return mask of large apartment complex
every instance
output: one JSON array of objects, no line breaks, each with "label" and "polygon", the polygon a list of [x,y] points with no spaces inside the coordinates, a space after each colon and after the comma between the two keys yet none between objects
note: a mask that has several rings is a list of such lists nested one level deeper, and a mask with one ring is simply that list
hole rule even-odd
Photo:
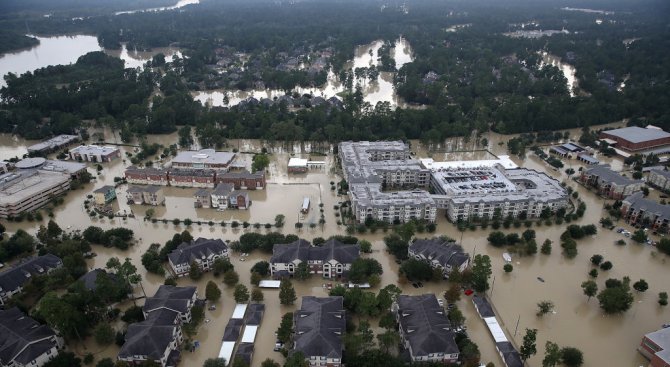
[{"label": "large apartment complex", "polygon": [[641,190],[645,183],[640,180],[635,180],[621,175],[617,172],[611,170],[609,165],[598,165],[583,171],[578,180],[583,184],[593,188],[597,191],[599,195],[612,199],[622,199],[625,197]]},{"label": "large apartment complex", "polygon": [[346,332],[345,310],[343,306],[343,298],[338,296],[325,297],[303,296],[301,308],[294,313],[294,339],[293,351],[298,351],[303,353],[310,367],[324,366],[329,367],[342,367],[343,344],[342,339]]},{"label": "large apartment complex", "polygon": [[6,218],[16,216],[22,213],[35,210],[45,205],[51,200],[66,193],[70,188],[70,176],[62,173],[39,170],[19,170],[1,175],[0,176],[0,218]]},{"label": "large apartment complex", "polygon": [[339,278],[345,276],[351,268],[352,263],[360,257],[360,246],[357,244],[345,244],[333,239],[327,241],[320,246],[313,246],[306,240],[300,239],[296,241],[288,244],[275,244],[273,248],[273,254],[270,260],[270,266],[272,277],[279,278],[286,276],[293,276],[296,270],[301,263],[307,263],[310,274],[317,274],[321,275],[325,278]]},{"label": "large apartment complex", "polygon": [[339,154],[344,176],[348,183],[353,212],[358,222],[363,223],[369,218],[387,222],[406,222],[413,219],[421,219],[431,222],[435,221],[437,209],[445,209],[450,220],[456,221],[473,217],[492,218],[497,215],[501,217],[539,217],[545,207],[553,211],[568,205],[568,194],[559,182],[543,173],[528,169],[518,168],[510,161],[504,159],[480,161],[446,162],[435,162],[431,159],[416,160],[411,158],[408,145],[400,141],[365,142],[344,142],[339,144]]}]

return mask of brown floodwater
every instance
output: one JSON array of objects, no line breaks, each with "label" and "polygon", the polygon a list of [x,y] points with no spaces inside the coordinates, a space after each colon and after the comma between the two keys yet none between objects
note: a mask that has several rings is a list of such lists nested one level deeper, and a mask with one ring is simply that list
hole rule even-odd
[{"label": "brown floodwater", "polygon": [[[503,273],[503,250],[487,245],[486,237],[492,229],[460,232],[444,218],[443,212],[439,217],[437,235],[445,234],[462,241],[464,248],[471,254],[486,254],[491,257],[493,269],[491,298],[508,335],[519,346],[526,328],[538,328],[538,354],[528,361],[531,366],[540,366],[546,340],[551,340],[562,346],[576,346],[584,352],[585,365],[638,366],[648,364],[635,350],[643,334],[657,329],[670,319],[670,314],[656,304],[658,292],[670,290],[667,284],[668,258],[651,247],[630,243],[626,246],[615,246],[614,242],[623,237],[614,231],[600,230],[597,236],[581,240],[578,245],[579,255],[570,261],[560,254],[559,238],[565,226],[534,226],[539,245],[548,237],[554,242],[552,254],[513,258],[514,271],[510,274]],[[112,182],[131,163],[120,160],[106,164],[97,181],[67,195],[65,203],[54,211],[56,221],[67,230],[80,230],[91,224],[105,228],[124,226],[136,232],[137,244],[126,251],[93,246],[97,256],[88,262],[91,267],[103,267],[110,257],[130,258],[143,275],[143,287],[150,296],[163,281],[162,277],[145,273],[139,258],[152,242],[164,243],[177,232],[187,229],[195,236],[234,240],[244,233],[254,231],[265,233],[267,229],[221,227],[218,223],[210,227],[208,221],[233,220],[273,224],[275,214],[284,214],[287,221],[282,233],[294,233],[309,240],[344,233],[344,227],[337,225],[333,206],[346,199],[330,191],[330,181],[338,181],[332,155],[311,157],[327,161],[327,168],[300,175],[287,175],[286,164],[290,156],[310,157],[309,151],[332,151],[329,145],[295,144],[268,146],[273,155],[268,177],[268,189],[251,193],[253,203],[249,211],[200,209],[193,208],[192,189],[166,188],[166,206],[157,208],[156,217],[202,220],[203,224],[189,226],[146,222],[141,219],[147,207],[117,203],[115,209],[136,212],[137,218],[108,220],[88,217],[83,208],[83,200],[96,188]],[[643,278],[651,285],[647,293],[635,294],[634,306],[624,315],[606,316],[600,310],[596,299],[587,300],[580,287],[590,269],[589,258],[598,252],[615,265],[611,271],[601,273],[597,281],[602,289],[606,278],[630,276],[633,281]],[[216,311],[206,311],[207,322],[201,326],[195,339],[202,344],[196,352],[183,352],[183,366],[199,366],[208,358],[217,357],[223,331],[234,306],[232,290],[216,279],[224,294]],[[487,148],[494,154],[505,154],[505,143],[511,136],[488,133],[488,147],[483,147],[473,139],[456,138],[428,149],[415,140],[411,147],[417,156],[431,156],[436,159],[490,159],[492,154],[480,149]],[[300,300],[293,306],[280,306],[276,290],[264,290],[266,311],[257,339],[252,365],[259,365],[266,357],[282,362],[282,355],[272,351],[275,331],[283,314],[299,307]],[[372,241],[374,251],[369,256],[378,260],[384,268],[381,285],[397,284],[408,294],[435,293],[440,295],[448,288],[448,283],[426,283],[424,288],[416,289],[398,279],[398,265],[384,250],[383,231],[358,236]],[[486,326],[478,317],[468,296],[458,302],[465,315],[470,336],[479,345],[483,361],[502,365]],[[603,200],[573,182],[569,182],[588,206],[585,216],[575,223],[582,224],[597,223],[603,215]],[[314,204],[305,223],[318,218],[318,201],[323,203],[326,225],[296,231],[294,224],[298,219],[298,210],[303,196],[312,197]],[[238,253],[230,256],[243,284],[249,285],[249,269],[257,261],[270,259],[268,255],[256,251],[242,262]],[[89,338],[84,344],[72,348],[81,354],[94,352],[97,359],[116,356],[117,346],[101,347]],[[519,165],[544,171],[562,181],[569,180],[564,172],[553,170],[530,153],[525,159],[513,158]],[[10,158],[20,153],[29,142],[0,135],[2,158]],[[324,280],[315,278],[303,282],[294,282],[298,296],[327,294],[323,288]],[[230,146],[248,152],[261,150],[261,142],[253,140],[229,141]],[[537,302],[550,299],[555,305],[555,313],[539,318],[535,315]],[[204,296],[205,284],[214,277],[208,273],[200,281],[194,282],[188,278],[179,279],[179,285],[197,284],[200,297]],[[35,233],[39,222],[5,223],[9,232],[22,228]],[[149,137],[149,141],[169,145],[177,140],[176,134]],[[617,168],[623,167],[620,160],[597,157]],[[578,138],[580,131],[570,130],[571,137]],[[569,165],[576,169],[582,165],[573,160]],[[127,301],[119,307],[128,308],[133,302]],[[522,232],[525,227],[504,232]],[[109,132],[105,131],[108,140],[113,140]],[[514,334],[518,319],[518,333]]]}]

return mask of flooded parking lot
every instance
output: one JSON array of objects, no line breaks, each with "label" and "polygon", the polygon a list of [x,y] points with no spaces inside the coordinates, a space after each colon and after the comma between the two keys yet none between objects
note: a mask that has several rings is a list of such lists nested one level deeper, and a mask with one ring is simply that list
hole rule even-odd
[{"label": "flooded parking lot", "polygon": [[[528,361],[531,366],[541,365],[545,341],[552,340],[562,346],[576,346],[584,352],[585,366],[639,366],[647,363],[635,350],[642,336],[670,320],[670,314],[656,303],[658,292],[667,291],[668,256],[656,253],[654,247],[630,243],[618,247],[614,242],[625,237],[615,231],[599,229],[598,236],[578,241],[579,256],[569,260],[562,256],[558,240],[566,225],[534,226],[539,244],[548,238],[554,242],[552,254],[513,258],[514,271],[508,275],[502,271],[504,250],[488,245],[486,238],[492,229],[460,232],[446,220],[443,213],[438,213],[437,235],[445,234],[462,242],[464,249],[471,254],[486,254],[491,257],[493,270],[491,298],[511,339],[520,345],[525,328],[538,328],[538,354]],[[137,217],[127,219],[89,218],[83,207],[84,200],[95,188],[112,183],[130,163],[119,160],[106,164],[97,181],[68,194],[64,204],[54,209],[55,219],[64,229],[75,230],[95,225],[105,228],[120,226],[132,229],[139,242],[127,251],[94,246],[97,256],[89,260],[90,267],[103,267],[110,257],[130,258],[142,273],[141,256],[151,243],[163,243],[176,233],[188,229],[194,237],[209,237],[235,241],[243,233],[254,231],[265,233],[266,229],[222,227],[220,221],[274,223],[275,214],[286,215],[286,226],[279,231],[310,239],[344,233],[344,227],[336,224],[334,205],[346,199],[330,190],[330,182],[339,180],[332,155],[312,158],[326,161],[326,168],[299,175],[288,175],[285,164],[291,156],[309,157],[308,151],[331,151],[327,145],[318,147],[307,144],[276,145],[268,148],[272,153],[267,190],[251,192],[253,203],[249,211],[229,210],[223,212],[193,208],[192,189],[166,188],[166,206],[156,208],[156,217],[199,220],[203,223],[190,225],[145,221],[141,218],[149,207],[124,204],[122,193],[118,209],[132,211]],[[610,271],[602,272],[597,281],[601,289],[605,279],[628,276],[633,280],[646,279],[650,286],[646,293],[636,293],[633,308],[623,315],[604,316],[596,299],[587,300],[580,287],[591,268],[589,258],[598,252],[615,265]],[[266,358],[282,361],[281,354],[273,352],[274,334],[283,313],[295,310],[303,295],[325,295],[324,280],[315,277],[305,282],[294,282],[299,299],[295,306],[280,306],[277,290],[264,290],[266,313],[256,340],[256,349],[252,365],[257,366]],[[233,309],[232,290],[216,279],[224,294],[216,311],[206,311],[207,323],[203,324],[195,338],[202,346],[194,352],[183,352],[183,366],[200,366],[206,359],[217,356],[223,331]],[[434,159],[484,159],[506,153],[504,144],[510,137],[491,133],[483,135],[489,140],[486,146],[462,139],[453,139],[430,152],[418,142],[413,142],[412,150],[419,157],[431,155]],[[436,293],[439,297],[448,287],[448,283],[426,283],[424,287],[417,289],[398,278],[398,267],[393,257],[386,253],[383,242],[384,234],[382,230],[358,236],[373,242],[373,252],[368,255],[379,261],[384,269],[381,285],[396,284],[407,294]],[[584,217],[574,223],[585,225],[598,222],[605,214],[603,210],[604,201],[568,179],[564,172],[551,170],[547,164],[529,153],[525,159],[512,158],[520,166],[544,171],[573,187],[588,207]],[[483,360],[502,365],[488,331],[477,315],[468,296],[458,302],[466,317],[469,335],[479,345]],[[303,196],[311,197],[314,203],[323,203],[326,225],[298,230],[294,227]],[[249,286],[249,270],[256,261],[270,259],[268,254],[254,252],[242,262],[238,253],[230,257],[243,283]],[[20,155],[28,143],[2,135],[2,159]],[[88,339],[85,350],[80,346],[75,348],[80,354],[95,350],[96,358],[115,357],[118,349],[114,346],[103,348]],[[143,273],[143,285],[147,295],[152,295],[164,279],[158,276]],[[246,152],[260,151],[260,142],[251,140],[229,141],[230,146]],[[537,302],[550,299],[555,305],[555,314],[536,317]],[[199,296],[204,297],[205,284],[214,277],[208,273],[196,283],[189,278],[179,279],[179,285],[197,284]],[[40,223],[25,221],[21,223],[4,223],[10,232],[22,227],[34,234]],[[176,135],[151,136],[149,140],[167,145],[176,142]],[[306,223],[318,218],[319,207],[313,204]],[[620,159],[598,158],[620,168]],[[576,170],[581,166],[573,159],[569,165]],[[505,230],[505,232],[523,232],[523,228]],[[572,130],[572,137],[577,138],[580,131]],[[128,301],[121,307],[127,307],[133,303]],[[518,320],[518,333],[513,334]],[[426,238],[430,234],[416,234]],[[121,147],[125,151],[133,148]],[[616,225],[627,227],[621,222]]]}]

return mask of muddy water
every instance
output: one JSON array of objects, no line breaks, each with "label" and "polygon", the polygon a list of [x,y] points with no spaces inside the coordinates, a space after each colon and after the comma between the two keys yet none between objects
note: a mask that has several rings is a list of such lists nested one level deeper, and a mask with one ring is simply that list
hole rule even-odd
[{"label": "muddy water", "polygon": [[175,56],[182,57],[181,51],[177,48],[168,47],[164,48],[156,48],[149,51],[128,50],[124,42],[120,50],[104,50],[108,55],[120,58],[120,59],[124,60],[126,68],[141,68],[157,54],[162,52],[165,56],[165,62],[172,62]]},{"label": "muddy water", "polygon": [[[462,241],[464,248],[471,254],[488,254],[492,258],[494,280],[490,295],[511,339],[520,345],[525,328],[537,328],[540,355],[529,359],[529,365],[540,365],[545,341],[551,340],[563,346],[570,345],[579,347],[585,354],[585,365],[638,366],[646,363],[635,350],[643,334],[656,329],[670,318],[669,313],[656,305],[656,293],[667,290],[668,256],[653,253],[653,248],[630,243],[622,248],[613,244],[621,237],[615,231],[601,231],[596,238],[588,238],[579,242],[579,254],[576,259],[567,260],[560,254],[559,237],[565,226],[536,226],[538,244],[548,238],[554,241],[553,254],[513,259],[514,270],[510,275],[503,272],[502,250],[487,245],[486,238],[491,229],[460,232],[440,215],[438,223],[438,234],[445,234]],[[273,154],[267,190],[252,193],[253,205],[249,211],[230,211],[221,213],[208,209],[194,209],[190,197],[192,190],[169,188],[167,206],[159,209],[157,216],[199,219],[205,221],[233,220],[264,223],[273,221],[276,214],[286,214],[286,225],[281,232],[295,233],[307,239],[344,233],[344,227],[336,225],[333,206],[344,199],[329,191],[329,182],[339,180],[329,169],[296,176],[286,174],[286,163],[290,155],[308,157],[307,150],[328,150],[328,146],[320,147],[305,144],[269,147]],[[190,230],[194,236],[210,237],[236,240],[243,233],[257,230],[195,224],[190,226],[145,222],[140,219],[89,219],[83,209],[83,199],[95,188],[112,182],[128,164],[120,160],[106,165],[97,182],[68,195],[65,204],[55,210],[55,218],[63,228],[82,229],[91,224],[103,227],[124,226],[135,231],[138,243],[126,252],[94,246],[97,256],[89,261],[91,267],[102,267],[111,256],[129,257],[143,274],[140,257],[151,242],[163,243],[177,231]],[[602,289],[605,278],[629,276],[634,281],[644,277],[651,287],[645,294],[635,294],[635,303],[628,313],[618,316],[603,316],[594,298],[588,302],[580,287],[581,282],[587,279],[590,268],[588,258],[598,252],[614,263],[614,268],[596,279]],[[217,310],[205,312],[210,323],[204,323],[195,339],[203,345],[195,353],[185,352],[183,365],[196,366],[217,355],[223,330],[232,312],[232,291],[216,279],[224,294]],[[267,311],[257,338],[253,365],[259,365],[266,357],[281,361],[281,355],[272,351],[274,335],[282,314],[300,306],[279,306],[277,290],[264,290]],[[441,293],[449,286],[445,283],[428,283],[419,290],[399,281],[398,266],[384,250],[382,230],[374,234],[360,235],[372,242],[374,251],[370,255],[383,265],[382,285],[398,283],[406,294]],[[469,335],[479,344],[483,359],[501,365],[488,331],[476,315],[469,299],[465,298],[459,302],[466,316]],[[300,202],[303,195],[321,199],[327,221],[324,228],[305,228],[297,232],[293,225],[297,221]],[[472,151],[481,147],[462,139],[452,139],[444,144],[452,153],[431,153],[437,158],[457,159],[461,157],[482,159],[490,157],[489,153]],[[587,205],[587,212],[579,224],[597,223],[602,216],[603,201],[571,182]],[[243,262],[236,253],[231,258],[244,284],[249,285],[249,269],[256,261],[269,259],[269,254],[254,253]],[[297,295],[324,295],[323,280],[316,278],[295,283]],[[549,170],[544,162],[531,155],[523,160],[514,158],[517,163],[526,167],[544,171],[561,180],[567,180],[566,173]],[[488,147],[494,154],[504,154],[505,147],[497,143],[506,141],[511,137],[485,133],[489,142]],[[556,304],[556,313],[539,318],[535,316],[536,304],[543,300],[550,300]],[[86,351],[95,351],[97,359],[107,356],[114,357],[118,350],[115,346],[101,348],[89,339]],[[160,277],[143,273],[146,293],[151,295],[164,280]],[[231,141],[243,151],[260,150],[259,142],[251,140]],[[38,223],[5,223],[10,233],[20,227],[35,233]],[[196,283],[187,278],[178,280],[181,285],[196,284],[202,297],[206,282],[213,277],[209,274]],[[176,141],[176,135],[149,138],[167,145]],[[429,153],[419,142],[413,142],[412,150],[420,156]],[[3,144],[3,151],[11,156],[27,143],[18,141],[14,151]],[[121,204],[118,209],[132,209],[140,216],[146,208]],[[577,129],[569,131],[573,138],[579,137]],[[581,166],[575,161],[571,161],[573,169]],[[520,323],[515,337],[514,330],[518,319]],[[317,216],[318,207],[312,206],[312,212]],[[330,156],[325,159],[330,166],[333,160]],[[85,350],[81,346],[75,349],[83,354]],[[453,150],[471,151],[453,154]],[[506,231],[522,232],[524,228]],[[539,282],[536,277],[542,277],[546,282]]]},{"label": "muddy water", "polygon": [[567,86],[571,97],[575,96],[576,89],[578,88],[578,80],[576,77],[576,68],[568,63],[562,62],[561,58],[554,55],[549,54],[545,52],[541,52],[542,58],[541,67],[545,65],[551,65],[556,67],[560,69],[564,76],[567,80]]},{"label": "muddy water", "polygon": [[[193,92],[194,99],[211,106],[232,106],[251,96],[257,99],[266,98],[273,99],[285,95],[286,91],[269,89],[261,90],[219,90]],[[354,82],[354,86],[358,83],[362,88],[364,100],[374,106],[379,102],[389,102],[392,107],[400,106],[406,107],[404,101],[396,95],[393,86],[394,73],[382,72],[376,80],[370,80],[358,78]],[[354,59],[347,64],[348,68],[353,69],[380,65],[377,57],[378,51],[384,43],[379,40],[366,45],[360,46],[355,49]],[[305,88],[297,87],[294,91],[300,94],[310,94],[328,99],[346,90],[333,72],[329,72],[326,84],[319,88]],[[398,70],[405,64],[413,60],[411,47],[405,39],[400,38],[395,42],[392,52]],[[228,96],[228,102],[225,101],[224,96]]]}]

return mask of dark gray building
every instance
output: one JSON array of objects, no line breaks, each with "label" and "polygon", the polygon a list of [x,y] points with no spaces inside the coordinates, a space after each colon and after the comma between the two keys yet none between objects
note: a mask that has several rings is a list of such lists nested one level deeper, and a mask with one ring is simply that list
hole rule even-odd
[{"label": "dark gray building", "polygon": [[219,258],[228,257],[228,248],[224,241],[220,239],[213,239],[200,238],[189,243],[184,242],[180,245],[168,255],[169,264],[174,274],[180,277],[188,274],[190,270],[190,264],[194,262],[204,271],[210,271],[215,260]]},{"label": "dark gray building", "polygon": [[273,248],[273,255],[270,261],[272,276],[276,278],[284,276],[292,276],[300,263],[306,262],[309,267],[310,274],[319,274],[326,278],[335,278],[344,276],[350,269],[352,264],[360,255],[360,246],[357,244],[345,244],[333,239],[327,241],[320,246],[313,246],[307,241],[301,239],[292,243],[286,244],[275,244]]},{"label": "dark gray building", "polygon": [[63,340],[52,329],[45,325],[40,324],[33,319],[27,316],[16,307],[5,310],[0,310],[0,366],[22,367],[27,366],[38,367],[42,366],[57,355],[59,350],[63,345]]},{"label": "dark gray building", "polygon": [[458,244],[453,241],[449,241],[442,238],[437,237],[430,239],[417,239],[409,245],[408,253],[410,257],[426,262],[433,268],[437,268],[442,269],[444,276],[447,277],[450,272],[455,269],[462,271],[466,269],[469,265],[470,259],[468,254],[464,252],[463,248]]},{"label": "dark gray building", "polygon": [[21,292],[25,284],[33,277],[46,274],[57,268],[62,267],[62,260],[53,254],[49,254],[41,256],[33,257],[19,263],[4,272],[0,273],[0,304],[4,304],[12,296]]},{"label": "dark gray building", "polygon": [[191,322],[191,308],[194,306],[197,299],[197,288],[193,286],[185,287],[179,287],[168,285],[161,285],[153,297],[147,297],[143,308],[143,312],[146,319],[152,313],[161,310],[169,310],[178,313],[181,322],[186,323]]},{"label": "dark gray building", "polygon": [[180,324],[180,320],[179,313],[166,309],[163,309],[150,313],[144,321],[131,324],[128,328],[125,338],[125,342],[121,348],[118,355],[119,360],[131,363],[141,363],[148,360],[152,360],[158,363],[163,367],[168,367],[177,366],[179,359],[179,346],[183,340]]},{"label": "dark gray building", "polygon": [[311,366],[319,366],[338,367],[342,366],[342,357],[343,347],[342,338],[346,331],[346,320],[342,297],[323,297],[303,296],[301,308],[294,313],[294,343],[293,352],[301,351]]}]

